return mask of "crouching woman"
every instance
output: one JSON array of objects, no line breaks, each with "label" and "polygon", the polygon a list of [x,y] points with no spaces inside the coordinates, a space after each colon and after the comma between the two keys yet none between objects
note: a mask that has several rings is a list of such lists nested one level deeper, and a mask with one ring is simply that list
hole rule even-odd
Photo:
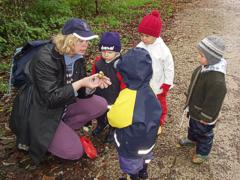
[{"label": "crouching woman", "polygon": [[35,163],[39,164],[44,158],[45,153],[48,151],[54,155],[64,159],[75,160],[80,158],[83,153],[83,148],[78,136],[74,130],[78,129],[88,122],[106,112],[107,108],[107,102],[102,98],[92,94],[96,87],[106,88],[111,84],[110,80],[106,77],[99,79],[96,74],[88,77],[86,75],[85,59],[83,57],[88,47],[88,41],[97,37],[92,33],[87,23],[83,20],[75,18],[67,21],[63,27],[61,33],[53,37],[52,43],[43,46],[37,53],[26,67],[25,72],[29,81],[20,90],[15,100],[12,113],[10,119],[10,127],[17,137],[17,148],[27,150]]}]

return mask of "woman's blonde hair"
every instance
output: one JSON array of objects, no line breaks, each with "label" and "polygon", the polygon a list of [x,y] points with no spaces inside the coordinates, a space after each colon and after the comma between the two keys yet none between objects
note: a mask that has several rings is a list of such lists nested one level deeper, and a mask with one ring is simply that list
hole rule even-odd
[{"label": "woman's blonde hair", "polygon": [[55,50],[59,52],[61,55],[66,54],[71,55],[75,53],[75,46],[79,40],[80,39],[75,36],[71,34],[68,35],[64,35],[60,33],[60,34],[55,35],[52,39],[53,39],[53,43],[55,44]]}]

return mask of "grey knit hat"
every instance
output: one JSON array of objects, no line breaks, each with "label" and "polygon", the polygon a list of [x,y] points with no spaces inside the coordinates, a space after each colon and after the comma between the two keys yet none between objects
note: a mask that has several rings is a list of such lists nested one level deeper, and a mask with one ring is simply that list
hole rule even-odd
[{"label": "grey knit hat", "polygon": [[200,42],[197,46],[198,50],[204,55],[208,62],[208,65],[213,65],[219,62],[223,56],[225,48],[225,44],[223,40],[219,37],[215,36],[209,36],[200,41]]}]

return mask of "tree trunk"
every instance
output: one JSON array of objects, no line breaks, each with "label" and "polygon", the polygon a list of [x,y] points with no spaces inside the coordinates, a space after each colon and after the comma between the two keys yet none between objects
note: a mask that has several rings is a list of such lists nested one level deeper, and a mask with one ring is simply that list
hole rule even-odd
[{"label": "tree trunk", "polygon": [[95,0],[96,11],[96,15],[99,15],[99,0]]}]

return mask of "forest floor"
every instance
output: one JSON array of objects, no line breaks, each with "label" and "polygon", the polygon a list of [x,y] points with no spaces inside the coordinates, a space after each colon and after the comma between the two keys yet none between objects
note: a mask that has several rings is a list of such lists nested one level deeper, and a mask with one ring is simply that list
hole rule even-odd
[{"label": "forest floor", "polygon": [[[174,82],[175,86],[171,90],[168,97],[169,111],[168,118],[164,127],[163,132],[158,138],[154,151],[155,159],[149,164],[149,173],[150,179],[158,180],[165,179],[171,180],[176,179],[227,180],[236,180],[240,179],[240,146],[239,142],[240,134],[240,123],[239,119],[240,113],[240,74],[239,67],[240,61],[239,57],[240,47],[240,1],[236,0],[178,0],[176,6],[176,11],[173,18],[166,23],[162,34],[173,55],[175,64],[175,78]],[[226,77],[228,90],[222,110],[222,115],[215,128],[215,138],[211,154],[209,160],[200,165],[195,165],[191,163],[191,158],[194,152],[194,148],[183,148],[178,145],[179,138],[185,136],[187,131],[188,122],[185,120],[182,127],[179,127],[182,110],[185,100],[184,92],[187,90],[192,71],[198,66],[196,45],[204,37],[212,34],[216,34],[222,37],[226,43],[226,52],[225,57],[228,63],[228,69]],[[126,176],[121,171],[119,167],[116,151],[113,145],[103,144],[103,137],[92,139],[98,150],[98,156],[95,160],[91,160],[84,156],[79,161],[64,161],[48,154],[46,161],[39,167],[32,169],[28,164],[28,155],[18,151],[15,146],[15,139],[11,132],[7,128],[6,124],[9,113],[6,107],[9,104],[8,99],[3,97],[1,103],[6,106],[1,106],[0,131],[0,179],[39,179],[43,180],[62,179],[81,179],[116,180],[120,177]],[[128,47],[135,46],[139,39],[137,32],[127,25],[121,29],[127,31],[132,40]],[[132,27],[137,26],[136,21]]]}]

